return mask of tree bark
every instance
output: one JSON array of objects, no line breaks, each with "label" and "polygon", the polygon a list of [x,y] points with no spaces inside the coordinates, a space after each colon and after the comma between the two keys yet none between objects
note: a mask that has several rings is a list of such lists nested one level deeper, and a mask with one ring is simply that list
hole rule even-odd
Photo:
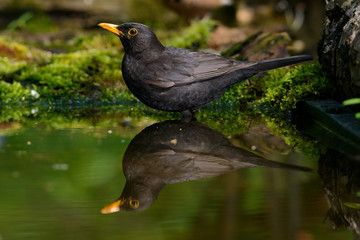
[{"label": "tree bark", "polygon": [[320,41],[318,50],[319,60],[324,70],[333,83],[335,83],[338,92],[338,96],[341,100],[354,97],[360,97],[360,0],[326,0],[326,15],[323,27],[322,39]]}]

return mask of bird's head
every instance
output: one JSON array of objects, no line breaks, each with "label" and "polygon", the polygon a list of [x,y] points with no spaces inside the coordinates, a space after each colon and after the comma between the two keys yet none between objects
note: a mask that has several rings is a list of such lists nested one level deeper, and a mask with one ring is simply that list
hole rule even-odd
[{"label": "bird's head", "polygon": [[147,181],[146,183],[140,183],[127,181],[124,188],[122,193],[119,199],[113,202],[102,208],[101,212],[105,214],[117,212],[122,211],[129,211],[136,212],[143,211],[149,208],[155,201],[157,197],[163,186],[163,183],[158,184],[151,181]]},{"label": "bird's head", "polygon": [[113,213],[117,212],[121,210],[130,211],[138,211],[142,209],[143,208],[139,208],[141,204],[139,200],[137,199],[133,199],[121,198],[109,204],[103,208],[102,208],[101,212],[104,214]]},{"label": "bird's head", "polygon": [[138,23],[125,23],[118,25],[107,23],[101,23],[97,25],[117,35],[120,39],[123,45],[124,49],[127,54],[131,54],[135,55],[136,54],[141,53],[147,50],[152,50],[150,51],[155,52],[158,50],[162,51],[164,47],[159,41],[154,33],[148,26]]}]

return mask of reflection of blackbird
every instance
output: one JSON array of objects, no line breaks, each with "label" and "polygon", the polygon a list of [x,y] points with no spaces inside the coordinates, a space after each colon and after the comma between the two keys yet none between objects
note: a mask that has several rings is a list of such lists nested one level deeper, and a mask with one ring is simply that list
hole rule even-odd
[{"label": "reflection of blackbird", "polygon": [[123,161],[123,169],[126,179],[126,183],[121,196],[118,200],[102,209],[102,213],[109,213],[118,211],[121,209],[131,211],[138,211],[146,209],[154,202],[162,188],[168,184],[217,176],[238,168],[242,168],[260,166],[306,171],[310,170],[309,168],[291,165],[267,160],[257,156],[250,152],[235,147],[220,133],[211,129],[205,125],[197,122],[191,122],[187,123],[176,121],[168,121],[155,124],[145,129],[134,138],[129,145],[125,153]]},{"label": "reflection of blackbird", "polygon": [[118,26],[113,24],[101,23],[100,26],[118,35],[123,45],[125,52],[124,58],[122,64],[122,71],[125,82],[132,93],[144,103],[151,107],[165,111],[177,112],[181,112],[186,119],[192,118],[192,112],[200,107],[205,105],[219,97],[233,85],[254,75],[260,72],[284,66],[306,61],[312,60],[312,56],[306,55],[289,57],[258,62],[243,62],[235,61],[213,54],[192,51],[187,49],[168,47],[163,46],[149,27],[138,23],[125,23]]}]

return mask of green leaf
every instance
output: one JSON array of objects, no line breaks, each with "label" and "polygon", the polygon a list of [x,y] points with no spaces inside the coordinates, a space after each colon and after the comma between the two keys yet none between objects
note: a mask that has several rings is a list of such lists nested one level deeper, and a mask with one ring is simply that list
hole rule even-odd
[{"label": "green leaf", "polygon": [[342,102],[344,103],[341,103],[345,106],[357,104],[360,104],[360,98],[351,98],[353,99],[348,99]]},{"label": "green leaf", "polygon": [[360,203],[346,202],[343,204],[348,207],[356,209],[360,209]]}]

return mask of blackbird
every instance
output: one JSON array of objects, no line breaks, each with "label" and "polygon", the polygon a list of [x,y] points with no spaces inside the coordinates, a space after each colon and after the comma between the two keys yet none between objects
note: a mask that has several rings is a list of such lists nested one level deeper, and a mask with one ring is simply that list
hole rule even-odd
[{"label": "blackbird", "polygon": [[280,67],[311,60],[314,58],[310,55],[301,55],[257,62],[244,62],[231,60],[218,55],[194,51],[187,49],[163,46],[154,33],[148,26],[137,23],[125,23],[120,25],[116,25],[107,23],[100,23],[99,26],[119,36],[124,48],[125,53],[122,64],[122,71],[125,82],[131,92],[144,103],[153,108],[165,111],[176,112],[181,112],[185,118],[190,118],[195,110],[205,105],[218,98],[236,83],[249,78],[254,75],[260,72]]},{"label": "blackbird", "polygon": [[268,160],[254,154],[246,150],[236,147],[221,133],[210,128],[206,125],[195,121],[188,122],[176,121],[164,121],[166,122],[156,123],[148,127],[138,134],[130,143],[124,155],[122,164],[126,182],[121,195],[117,200],[102,209],[102,213],[113,213],[121,210],[126,211],[142,211],[148,208],[154,203],[162,189],[169,184],[214,177],[232,171],[243,168],[258,167],[265,167],[283,169],[297,171],[311,171],[310,168],[299,166]]}]

